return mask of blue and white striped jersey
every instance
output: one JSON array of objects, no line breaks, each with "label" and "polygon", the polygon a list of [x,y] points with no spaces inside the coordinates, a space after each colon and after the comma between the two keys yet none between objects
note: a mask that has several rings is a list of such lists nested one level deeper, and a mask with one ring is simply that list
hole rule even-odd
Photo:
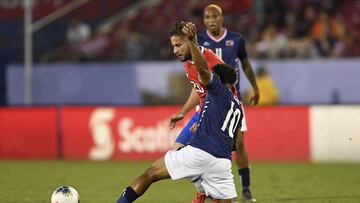
[{"label": "blue and white striped jersey", "polygon": [[197,130],[195,134],[190,141],[189,145],[199,148],[218,158],[226,158],[231,159],[231,155],[235,130],[241,127],[243,116],[244,115],[238,98],[232,94],[230,90],[223,84],[217,76],[213,75],[206,87],[208,90],[201,112]]},{"label": "blue and white striped jersey", "polygon": [[[213,38],[208,31],[203,31],[198,34],[198,41],[199,45],[211,49],[215,53],[227,64],[235,68],[236,72],[239,78],[240,70],[240,60],[248,58],[245,46],[245,40],[239,33],[231,32],[226,29],[222,37],[218,39]],[[240,93],[240,87],[238,81],[235,85],[237,89],[238,93]]]}]

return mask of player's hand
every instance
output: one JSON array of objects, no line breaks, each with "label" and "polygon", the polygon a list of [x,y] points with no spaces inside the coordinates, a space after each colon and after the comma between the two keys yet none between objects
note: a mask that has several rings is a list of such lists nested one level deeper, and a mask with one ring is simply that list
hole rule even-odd
[{"label": "player's hand", "polygon": [[187,22],[185,26],[184,26],[182,30],[189,40],[190,41],[196,43],[197,43],[197,39],[196,34],[197,33],[195,24],[191,22]]},{"label": "player's hand", "polygon": [[170,129],[176,128],[175,127],[176,123],[184,118],[184,114],[180,112],[176,114],[174,114],[174,115],[170,117],[170,124],[169,122]]},{"label": "player's hand", "polygon": [[254,89],[254,96],[252,96],[250,100],[250,104],[254,106],[257,105],[258,105],[258,104],[260,97],[259,90],[258,89]]},{"label": "player's hand", "polygon": [[190,128],[190,132],[193,133],[195,133],[197,129],[198,125],[198,124],[196,121]]}]

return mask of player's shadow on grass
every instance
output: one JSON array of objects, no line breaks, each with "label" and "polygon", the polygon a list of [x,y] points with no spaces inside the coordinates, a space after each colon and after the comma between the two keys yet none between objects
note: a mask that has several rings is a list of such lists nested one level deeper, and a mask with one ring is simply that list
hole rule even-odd
[{"label": "player's shadow on grass", "polygon": [[360,202],[360,195],[351,195],[353,196],[345,195],[341,196],[341,195],[339,196],[322,196],[304,197],[289,197],[279,198],[275,198],[276,201],[297,201],[314,200],[359,200]]}]

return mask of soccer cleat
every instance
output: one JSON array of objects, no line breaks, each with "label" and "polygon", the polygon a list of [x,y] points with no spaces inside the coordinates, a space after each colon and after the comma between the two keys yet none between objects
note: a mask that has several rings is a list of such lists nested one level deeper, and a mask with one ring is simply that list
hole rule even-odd
[{"label": "soccer cleat", "polygon": [[204,203],[206,198],[206,194],[202,194],[198,192],[196,194],[196,198],[192,200],[192,203]]},{"label": "soccer cleat", "polygon": [[246,202],[256,202],[256,198],[255,200],[252,195],[250,190],[246,190],[248,191],[244,191],[242,194],[242,200]]}]

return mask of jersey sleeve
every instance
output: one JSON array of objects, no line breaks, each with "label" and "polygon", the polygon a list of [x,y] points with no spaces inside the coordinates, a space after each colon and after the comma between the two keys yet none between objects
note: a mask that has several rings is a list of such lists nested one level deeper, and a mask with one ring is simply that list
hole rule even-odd
[{"label": "jersey sleeve", "polygon": [[238,123],[237,128],[240,128],[238,129],[239,131],[244,124],[246,127],[246,122],[243,122],[245,113],[244,111],[243,104],[240,100],[239,103],[239,109],[241,114],[240,117],[240,121]]},{"label": "jersey sleeve", "polygon": [[211,78],[206,86],[206,87],[208,91],[208,93],[218,96],[222,94],[223,93],[222,88],[223,84],[222,83],[218,77],[212,74]]},{"label": "jersey sleeve", "polygon": [[240,36],[239,43],[238,53],[238,57],[240,60],[247,59],[248,57],[247,52],[245,46],[245,39],[244,41],[243,37]]}]

